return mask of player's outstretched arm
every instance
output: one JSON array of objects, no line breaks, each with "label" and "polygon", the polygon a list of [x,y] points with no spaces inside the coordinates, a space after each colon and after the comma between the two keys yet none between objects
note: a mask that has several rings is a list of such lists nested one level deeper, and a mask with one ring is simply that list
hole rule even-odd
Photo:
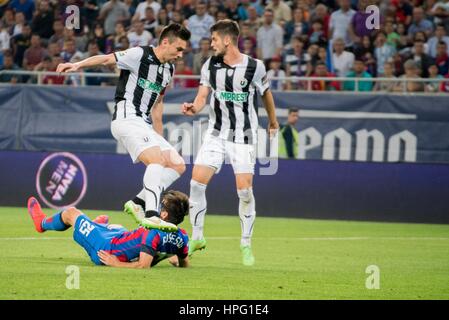
[{"label": "player's outstretched arm", "polygon": [[106,55],[99,55],[93,56],[76,63],[63,63],[58,65],[56,72],[62,73],[63,72],[75,72],[83,68],[94,67],[92,66],[103,65],[111,65],[116,63],[116,60],[114,54],[110,54]]},{"label": "player's outstretched arm", "polygon": [[206,86],[200,86],[196,97],[193,103],[184,103],[182,106],[181,110],[184,115],[192,116],[198,113],[203,109],[206,104],[208,95],[209,95],[210,88]]},{"label": "player's outstretched arm", "polygon": [[279,124],[277,120],[275,109],[274,99],[272,93],[270,89],[267,89],[263,95],[262,98],[265,109],[266,109],[269,120],[269,126],[268,128],[270,137],[274,137],[276,134],[279,128]]},{"label": "player's outstretched arm", "polygon": [[154,257],[144,252],[141,252],[138,260],[131,262],[123,262],[118,259],[117,256],[109,254],[108,252],[101,250],[97,253],[102,263],[108,266],[123,268],[132,268],[139,269],[150,268]]}]

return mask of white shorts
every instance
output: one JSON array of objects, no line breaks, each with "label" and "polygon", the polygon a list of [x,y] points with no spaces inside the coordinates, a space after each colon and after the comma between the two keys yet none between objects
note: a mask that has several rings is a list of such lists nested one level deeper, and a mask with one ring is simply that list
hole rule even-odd
[{"label": "white shorts", "polygon": [[217,174],[219,172],[224,161],[231,164],[235,174],[244,173],[249,173],[254,174],[254,167],[256,158],[255,155],[255,146],[248,144],[238,144],[207,134],[206,134],[202,145],[195,160],[195,165],[202,165],[211,167],[215,169]]},{"label": "white shorts", "polygon": [[159,147],[163,151],[171,149],[175,151],[174,147],[154,130],[151,124],[144,121],[143,118],[137,117],[130,117],[125,119],[117,119],[112,121],[111,126],[111,132],[115,139],[125,147],[132,159],[133,163],[137,163],[141,160],[137,159],[141,153],[145,150],[152,147]]}]

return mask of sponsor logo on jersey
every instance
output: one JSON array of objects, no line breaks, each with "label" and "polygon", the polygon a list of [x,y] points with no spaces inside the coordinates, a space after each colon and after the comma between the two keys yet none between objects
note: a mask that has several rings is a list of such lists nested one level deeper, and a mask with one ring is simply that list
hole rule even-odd
[{"label": "sponsor logo on jersey", "polygon": [[139,87],[143,88],[143,89],[152,91],[158,93],[160,93],[163,89],[163,87],[162,86],[158,84],[142,78],[139,78],[137,83]]},{"label": "sponsor logo on jersey", "polygon": [[216,98],[221,101],[225,101],[240,102],[247,102],[248,98],[248,93],[246,92],[242,93],[238,93],[222,91],[216,93]]}]

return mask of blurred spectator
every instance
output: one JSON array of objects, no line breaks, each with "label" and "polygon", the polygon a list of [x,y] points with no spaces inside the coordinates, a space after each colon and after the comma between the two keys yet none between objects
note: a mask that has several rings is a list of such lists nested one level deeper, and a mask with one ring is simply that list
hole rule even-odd
[{"label": "blurred spectator", "polygon": [[75,41],[73,39],[69,39],[64,41],[64,44],[63,49],[61,53],[61,56],[64,62],[73,62],[75,58],[76,59],[82,59],[83,55],[81,51],[78,51],[75,45]]},{"label": "blurred spectator", "polygon": [[85,1],[84,8],[84,14],[86,25],[87,25],[90,30],[96,21],[98,17],[99,13],[99,10],[98,1],[94,0],[87,0],[89,1]]},{"label": "blurred spectator", "polygon": [[185,63],[185,67],[191,70],[193,69],[194,58],[194,54],[192,49],[190,41],[187,41],[186,49],[184,50],[183,55],[183,59]]},{"label": "blurred spectator", "polygon": [[425,32],[427,38],[428,37],[430,36],[433,30],[433,26],[432,22],[426,19],[425,20],[424,11],[422,7],[417,7],[413,9],[413,20],[411,25],[409,26],[408,31],[408,37],[413,38],[415,34],[416,33],[420,31]]},{"label": "blurred spectator", "polygon": [[282,26],[287,22],[291,21],[292,19],[292,15],[291,8],[282,0],[271,0],[269,4],[266,7],[266,9],[271,9],[273,12],[274,18],[274,22],[279,25]]},{"label": "blurred spectator", "polygon": [[380,32],[377,36],[375,41],[375,45],[374,56],[377,62],[377,74],[381,74],[384,73],[383,67],[385,63],[389,61],[395,53],[395,48],[387,44],[386,40],[386,36],[384,32]]},{"label": "blurred spectator", "polygon": [[140,20],[144,22],[144,29],[152,34],[153,38],[155,34],[155,30],[158,25],[158,20],[157,22],[156,16],[152,7],[148,6],[145,11],[145,15],[143,19]]},{"label": "blurred spectator", "polygon": [[[284,58],[286,75],[289,77],[294,76],[309,76],[312,72],[311,58],[309,54],[305,51],[304,46],[303,40],[299,37],[293,37],[291,41],[291,48],[286,53]],[[301,82],[298,80],[295,81],[291,80],[286,83],[287,90],[296,90],[302,88]]]},{"label": "blurred spectator", "polygon": [[257,46],[257,41],[255,36],[252,32],[250,26],[248,22],[243,22],[241,25],[240,32],[240,36],[238,40],[238,46],[240,50],[243,50],[244,41],[248,40],[249,39],[250,40],[255,52],[255,50]]},{"label": "blurred spectator", "polygon": [[253,58],[257,58],[257,50],[255,46],[254,47],[253,42],[250,37],[249,39],[247,36],[247,38],[243,38],[243,47],[241,51],[245,54]]},{"label": "blurred spectator", "polygon": [[[445,78],[442,75],[438,74],[438,69],[437,65],[433,64],[429,66],[428,71],[428,80],[432,79],[436,80]],[[439,91],[440,83],[439,81],[430,81],[425,83],[425,91],[428,92],[437,92]]]},{"label": "blurred spectator", "polygon": [[409,2],[409,0],[392,0],[392,2],[396,10],[395,9],[396,20],[398,23],[402,23],[406,26],[410,25],[410,24],[412,20],[413,11],[413,7]]},{"label": "blurred spectator", "polygon": [[128,33],[128,38],[130,43],[130,47],[144,46],[148,45],[152,38],[153,38],[152,34],[144,29],[144,23],[141,21],[137,21],[133,23],[134,31]]},{"label": "blurred spectator", "polygon": [[299,8],[296,8],[293,12],[293,17],[292,21],[287,22],[284,27],[284,44],[285,44],[289,43],[293,35],[294,36],[300,36],[305,40],[307,39],[308,31],[308,24],[304,21],[304,17],[303,10]]},{"label": "blurred spectator", "polygon": [[330,36],[332,41],[338,38],[343,38],[346,47],[352,47],[353,43],[349,33],[349,26],[351,23],[352,19],[356,12],[350,7],[350,0],[340,0],[338,1],[340,9],[332,13],[330,19],[329,26],[330,32]]},{"label": "blurred spectator", "polygon": [[202,38],[200,42],[200,51],[194,55],[193,62],[193,73],[198,75],[201,73],[201,69],[203,65],[211,55],[210,44],[210,39],[206,38]]},{"label": "blurred spectator", "polygon": [[[333,91],[337,90],[339,91],[341,87],[340,82],[333,80],[329,81],[323,80],[316,80],[312,81],[312,90],[317,91]],[[315,73],[311,75],[313,76],[311,77],[335,77],[337,76],[333,73],[329,72],[326,66],[326,62],[320,61],[322,62],[318,62],[315,68]]]},{"label": "blurred spectator", "polygon": [[434,21],[432,21],[436,24],[442,24],[445,28],[447,33],[449,29],[449,0],[444,0],[442,1],[438,1],[438,2],[434,4],[430,11],[430,15],[434,17]]},{"label": "blurred spectator", "polygon": [[[182,79],[176,78],[173,80],[174,88],[196,88],[198,85],[198,81],[194,79]],[[185,66],[185,63],[183,59],[179,59],[176,61],[175,68],[175,75],[193,75],[193,73],[191,69]]]},{"label": "blurred spectator", "polygon": [[435,58],[437,54],[437,47],[438,43],[442,41],[446,43],[448,48],[449,48],[449,37],[447,36],[446,35],[446,31],[443,25],[437,25],[435,31],[435,35],[429,39],[427,43],[428,47],[428,53],[431,57]]},{"label": "blurred spectator", "polygon": [[287,123],[281,126],[279,134],[279,139],[278,154],[279,158],[287,158],[294,159],[298,158],[299,135],[296,127],[299,117],[299,110],[291,107],[288,111]]},{"label": "blurred spectator", "polygon": [[32,29],[33,33],[38,34],[41,38],[46,39],[50,38],[52,36],[53,32],[54,11],[50,7],[48,0],[41,0],[32,20]]},{"label": "blurred spectator", "polygon": [[[376,91],[384,91],[389,92],[393,91],[396,84],[394,81],[377,81],[374,87],[375,92]],[[395,79],[397,78],[394,76],[394,67],[393,63],[389,62],[386,62],[383,67],[384,73],[377,76],[384,78],[388,78]]]},{"label": "blurred spectator", "polygon": [[354,49],[354,52],[355,58],[360,59],[364,59],[362,58],[366,57],[366,54],[374,52],[374,47],[369,36],[363,36],[361,40],[361,44]]},{"label": "blurred spectator", "polygon": [[31,42],[31,29],[29,25],[25,24],[22,29],[22,33],[18,35],[13,37],[11,41],[13,50],[14,59],[14,63],[21,67],[23,66],[23,61],[25,50],[30,46]]},{"label": "blurred spectator", "polygon": [[354,62],[355,57],[353,53],[345,50],[345,44],[343,39],[338,38],[334,40],[333,45],[332,63],[334,71],[338,77],[343,77],[352,69]]},{"label": "blurred spectator", "polygon": [[280,26],[273,22],[274,17],[273,15],[273,11],[267,8],[264,13],[264,23],[257,32],[258,54],[257,52],[258,58],[264,60],[267,66],[268,60],[275,56],[280,56],[281,54],[283,38],[283,31]]},{"label": "blurred spectator", "polygon": [[190,38],[191,45],[194,51],[197,51],[199,48],[199,43],[202,38],[210,38],[210,27],[215,23],[215,19],[206,12],[207,6],[204,1],[200,0],[197,4],[195,10],[196,14],[191,16],[188,20],[187,26],[191,32],[191,40]]},{"label": "blurred spectator", "polygon": [[118,0],[110,0],[103,4],[100,11],[99,18],[100,20],[104,21],[104,28],[106,36],[113,34],[115,27],[116,22],[124,22],[130,18],[130,14],[126,5],[122,2]]},{"label": "blurred spectator", "polygon": [[281,69],[281,61],[282,61],[280,57],[273,57],[270,62],[269,69],[267,72],[267,76],[270,81],[270,86],[271,90],[273,90],[282,91],[286,89],[286,84],[285,80],[280,79],[276,79],[277,77],[281,78],[285,78],[286,74],[284,70]]},{"label": "blurred spectator", "polygon": [[407,56],[406,56],[405,60],[411,59],[415,61],[420,72],[418,74],[422,77],[427,78],[428,76],[428,69],[430,65],[434,64],[434,59],[432,59],[429,55],[425,54],[424,46],[424,42],[417,40],[419,41],[415,41],[413,48],[413,53]]},{"label": "blurred spectator", "polygon": [[31,71],[33,71],[37,64],[38,65],[43,60],[47,53],[45,49],[41,46],[41,40],[39,35],[35,34],[34,33],[31,37],[30,46],[29,48],[25,50],[24,54],[23,65],[23,69]]},{"label": "blurred spectator", "polygon": [[[0,71],[9,71],[20,70],[20,69],[14,62],[13,56],[10,52],[6,52],[4,55],[3,60],[3,66],[0,67]],[[21,81],[21,75],[3,74],[0,73],[0,82],[5,83],[20,83]]]},{"label": "blurred spectator", "polygon": [[56,56],[60,57],[61,55],[61,48],[58,43],[49,43],[47,47],[47,52],[50,57],[54,57]]},{"label": "blurred spectator", "polygon": [[[91,40],[88,45],[88,50],[81,59],[81,60],[98,55],[101,55],[105,53],[101,52],[97,43],[95,40]],[[102,85],[106,83],[107,83],[107,78],[101,77],[96,76],[96,77],[89,76],[87,77],[86,78],[86,84],[89,85]],[[97,67],[93,67],[85,69],[83,70],[87,73],[92,72],[90,73],[95,73],[110,72],[110,70],[105,66],[95,66]]]},{"label": "blurred spectator", "polygon": [[126,50],[130,48],[130,44],[129,40],[127,36],[123,36],[119,39],[119,43],[117,48],[115,49],[121,51]]},{"label": "blurred spectator", "polygon": [[34,0],[12,0],[9,5],[9,7],[15,10],[15,12],[20,12],[24,13],[25,17],[28,22],[32,19],[35,8]]},{"label": "blurred spectator", "polygon": [[[4,12],[2,17],[1,12],[0,13],[0,24],[4,23],[2,24],[9,30],[13,30],[17,22],[16,19],[16,15],[19,13],[24,17],[23,13],[21,12],[14,13],[14,12],[11,8],[7,8]],[[11,33],[11,31],[8,32]]]},{"label": "blurred spectator", "polygon": [[[349,34],[353,42],[356,46],[361,44],[362,38],[364,36],[370,36],[373,32],[373,30],[368,28],[367,25],[368,20],[371,16],[371,12],[366,12],[366,7],[370,4],[369,0],[358,0],[358,9],[353,16],[349,25]],[[383,19],[380,16],[379,19]]]},{"label": "blurred spectator", "polygon": [[8,31],[6,27],[3,23],[0,23],[0,54],[1,54],[10,49],[10,38],[11,38]]},{"label": "blurred spectator", "polygon": [[161,8],[159,11],[159,13],[157,15],[157,25],[162,26],[166,26],[170,23],[170,19],[168,15],[167,11],[165,8]]},{"label": "blurred spectator", "polygon": [[157,1],[153,0],[147,0],[140,3],[139,4],[136,9],[135,14],[132,18],[133,22],[141,20],[145,18],[146,14],[146,9],[150,6],[153,10],[154,15],[157,16],[161,7],[161,6]]},{"label": "blurred spectator", "polygon": [[327,44],[327,40],[325,36],[325,33],[323,29],[323,23],[321,20],[317,20],[312,22],[312,27],[310,31],[308,32],[310,33],[309,38],[309,42],[312,44],[316,44],[320,46],[324,46]]},{"label": "blurred spectator", "polygon": [[399,77],[402,81],[398,82],[394,87],[394,91],[401,92],[420,92],[424,91],[424,86],[423,82],[411,81],[403,81],[409,79],[413,79],[420,78],[418,74],[419,70],[414,60],[407,60],[404,65],[405,74]]},{"label": "blurred spectator", "polygon": [[62,21],[60,20],[55,20],[53,23],[52,27],[53,29],[53,34],[49,39],[49,43],[57,43],[62,47],[64,40],[64,25]]},{"label": "blurred spectator", "polygon": [[395,33],[394,24],[391,22],[386,22],[385,25],[384,29],[387,36],[387,44],[395,48],[396,49],[400,46],[401,42],[401,38],[399,34],[396,31]]},{"label": "blurred spectator", "polygon": [[[360,60],[356,60],[354,63],[353,71],[351,71],[345,76],[351,78],[358,77],[356,78],[372,79],[372,75],[367,72],[365,68],[364,62]],[[358,81],[357,91],[363,92],[367,92],[372,91],[373,87],[372,81]],[[343,86],[343,90],[348,91],[356,91],[356,85],[355,81],[345,81]]]},{"label": "blurred spectator", "polygon": [[[98,45],[100,50],[106,54],[110,54],[113,50],[113,40],[109,37],[105,35],[105,31],[102,24],[98,22],[95,26],[94,31],[94,37]],[[82,51],[86,51],[84,47]]]},{"label": "blurred spectator", "polygon": [[263,23],[263,19],[262,19],[258,16],[256,8],[254,6],[250,6],[248,9],[248,18],[246,21],[249,25],[251,30],[251,34],[256,35],[258,30]]},{"label": "blurred spectator", "polygon": [[329,11],[327,6],[321,3],[316,6],[309,19],[308,20],[306,16],[305,15],[304,9],[299,6],[296,8],[300,8],[303,12],[304,19],[309,25],[310,27],[310,22],[313,21],[320,20],[323,24],[323,28],[324,36],[329,39],[329,30],[330,16]]},{"label": "blurred spectator", "polygon": [[240,14],[239,16],[238,4],[237,0],[226,0],[226,8],[225,10],[229,19],[239,22],[241,19]]},{"label": "blurred spectator", "polygon": [[249,18],[249,14],[248,11],[251,6],[251,1],[249,0],[240,0],[240,5],[238,8],[238,14],[241,20],[245,21],[246,20]]},{"label": "blurred spectator", "polygon": [[437,48],[437,54],[435,58],[435,62],[436,64],[438,69],[438,73],[441,75],[446,75],[449,71],[449,56],[447,52],[447,49],[448,45],[444,42],[442,41],[438,43]]},{"label": "blurred spectator", "polygon": [[113,38],[114,50],[123,50],[121,47],[121,39],[124,37],[128,38],[127,37],[127,33],[125,27],[123,23],[117,23],[115,27],[115,32],[111,37]]},{"label": "blurred spectator", "polygon": [[407,35],[407,30],[405,24],[401,23],[400,23],[398,24],[397,25],[396,30],[399,36],[399,41],[396,48],[398,50],[400,50],[406,47],[408,47],[407,46],[409,42],[409,38]]},{"label": "blurred spectator", "polygon": [[22,33],[22,31],[23,27],[26,22],[24,14],[21,12],[17,12],[15,15],[15,23],[11,28],[12,32],[10,32],[12,37]]}]

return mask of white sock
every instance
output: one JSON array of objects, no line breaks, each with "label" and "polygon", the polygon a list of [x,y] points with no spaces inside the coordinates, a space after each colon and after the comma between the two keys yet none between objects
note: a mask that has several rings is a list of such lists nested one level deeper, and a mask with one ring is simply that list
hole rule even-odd
[{"label": "white sock", "polygon": [[207,186],[198,182],[191,180],[190,185],[190,200],[189,198],[190,205],[190,210],[189,214],[193,232],[192,235],[192,240],[199,240],[203,239],[203,231],[205,215],[207,208],[206,194],[205,193]]},{"label": "white sock", "polygon": [[246,246],[251,245],[251,239],[256,215],[255,206],[255,201],[252,188],[247,188],[249,189],[244,189],[238,190],[239,204],[239,215],[241,223],[241,231],[242,229],[241,245]]},{"label": "white sock", "polygon": [[163,189],[163,190],[167,190],[170,185],[177,180],[180,176],[180,174],[175,170],[171,168],[164,168],[162,175],[161,181],[161,185]]},{"label": "white sock", "polygon": [[146,212],[151,211],[158,211],[159,202],[161,190],[161,178],[163,170],[163,166],[159,164],[151,164],[146,167],[143,181],[144,183],[145,202]]}]

